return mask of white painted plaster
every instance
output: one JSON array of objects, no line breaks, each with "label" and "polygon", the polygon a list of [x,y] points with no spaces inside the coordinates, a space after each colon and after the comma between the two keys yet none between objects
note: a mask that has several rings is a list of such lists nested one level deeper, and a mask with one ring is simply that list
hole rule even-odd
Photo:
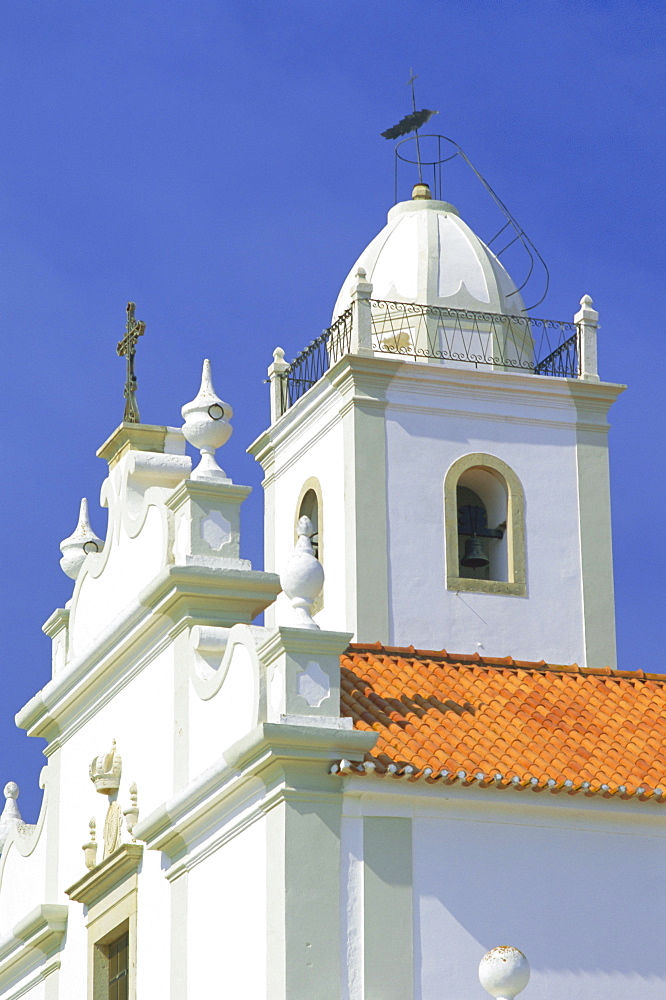
[{"label": "white painted plaster", "polygon": [[220,550],[230,537],[231,531],[231,523],[219,511],[212,511],[200,522],[200,531],[202,539],[214,550]]},{"label": "white painted plaster", "polygon": [[188,997],[204,997],[214,995],[219,986],[219,996],[257,998],[266,997],[266,962],[267,940],[266,905],[266,820],[258,820],[245,830],[241,836],[229,841],[203,862],[192,869],[188,876],[188,900],[189,926],[182,931],[187,934],[188,952]]},{"label": "white painted plaster", "polygon": [[[575,407],[564,398],[561,408],[528,394],[523,399],[492,393],[494,373],[487,373],[487,396],[483,384],[469,392],[464,385],[448,387],[446,396],[424,398],[418,390],[401,389],[396,379],[389,390],[386,414],[388,542],[391,571],[390,643],[471,653],[479,642],[481,654],[565,663],[585,661],[577,481]],[[446,590],[444,534],[443,483],[447,468],[462,455],[485,451],[502,459],[519,476],[525,496],[527,579],[527,598]],[[413,518],[418,518],[418,543],[407,527]]]},{"label": "white painted plaster", "polygon": [[11,834],[4,846],[0,864],[1,883],[0,900],[0,938],[10,933],[13,926],[35,907],[45,900],[45,890],[46,870],[48,862],[48,846],[45,837],[39,837],[29,856],[22,856],[16,839]]},{"label": "white painted plaster", "polygon": [[[350,568],[347,556],[347,543],[353,531],[348,493],[345,489],[344,460],[344,430],[337,411],[337,399],[330,399],[322,406],[313,409],[306,427],[300,422],[280,447],[270,482],[266,486],[267,542],[264,565],[269,572],[282,573],[293,551],[293,538],[287,526],[293,524],[302,487],[308,478],[315,477],[321,485],[325,517],[323,524],[324,552],[324,569],[326,576],[326,600],[323,608],[314,618],[321,629],[336,629],[346,621],[345,599]],[[274,608],[267,613],[267,624],[291,624],[291,606],[285,595],[280,595]],[[310,448],[311,435],[321,440],[320,448]],[[279,485],[272,476],[279,478]]]},{"label": "white painted plaster", "polygon": [[465,309],[473,309],[520,316],[525,312],[524,304],[515,284],[497,258],[460,217],[456,209],[447,203],[433,200],[413,200],[398,203],[389,211],[387,224],[360,255],[344,282],[333,312],[334,319],[349,306],[358,268],[363,268],[373,286],[373,297],[378,299],[416,302]]},{"label": "white painted plaster", "polygon": [[[363,391],[373,377],[385,379],[385,407],[374,406],[356,417],[374,425],[384,437],[386,486],[368,484],[365,470],[374,456],[355,455],[353,434],[345,432],[352,419],[345,396],[323,381],[273,428],[262,459],[267,472],[267,566],[281,570],[289,554],[291,540],[277,526],[292,521],[302,485],[313,474],[320,480],[325,512],[326,603],[315,619],[322,628],[357,630],[358,615],[375,605],[378,616],[385,605],[379,578],[357,594],[355,552],[358,544],[354,497],[359,475],[373,507],[363,511],[375,527],[386,517],[387,532],[372,543],[387,548],[389,621],[386,634],[365,635],[362,640],[462,652],[595,666],[614,665],[612,649],[598,642],[598,652],[590,660],[591,635],[600,639],[612,630],[612,584],[606,558],[610,542],[596,549],[588,544],[585,564],[581,555],[580,467],[607,450],[605,412],[619,388],[591,385],[601,401],[584,409],[576,397],[579,388],[560,380],[513,373],[468,370],[455,372],[440,366],[409,365],[377,358],[365,361],[356,378],[358,409],[363,409]],[[527,590],[526,597],[446,590],[443,484],[447,470],[459,457],[478,452],[492,454],[510,466],[522,484],[525,500]],[[587,476],[585,499],[590,508],[609,509],[607,478]],[[496,573],[505,575],[507,554],[505,541],[498,544]],[[578,445],[582,422],[598,448],[583,450]],[[584,604],[583,573],[599,605]],[[499,510],[501,498],[488,494],[493,518]],[[279,600],[275,611],[278,622],[287,620]]]},{"label": "white painted plaster", "polygon": [[309,661],[305,669],[299,674],[297,682],[297,693],[312,707],[318,707],[330,694],[330,682],[328,676],[321,668],[316,661]]},{"label": "white painted plaster", "polygon": [[[152,996],[171,997],[171,970],[168,958],[168,943],[170,939],[171,887],[164,877],[162,859],[157,852],[144,851],[137,903],[137,976],[136,989],[137,997]],[[186,929],[182,928],[182,936],[186,936]]]},{"label": "white painted plaster", "polygon": [[176,561],[183,564],[189,551],[190,520],[185,512],[180,512],[176,517],[176,522],[174,548],[174,556]]},{"label": "white painted plaster", "polygon": [[587,830],[571,827],[555,813],[534,823],[515,802],[515,817],[493,823],[491,807],[478,821],[417,816],[414,822],[414,888],[421,971],[420,1000],[434,1000],[441,995],[442,982],[447,984],[447,996],[464,1000],[487,997],[477,978],[479,958],[493,945],[511,942],[529,956],[533,978],[522,996],[556,1000],[568,996],[591,1000],[656,1000],[666,991],[666,970],[660,956],[664,898],[654,879],[663,868],[663,838],[638,830],[622,834],[602,828]]},{"label": "white painted plaster", "polygon": [[190,776],[194,777],[200,773],[227,747],[234,743],[253,728],[257,721],[259,681],[256,662],[243,644],[233,642],[221,685],[214,697],[205,702],[195,697],[191,699],[190,712]]},{"label": "white painted plaster", "polygon": [[363,940],[364,913],[363,908],[363,820],[361,816],[343,816],[341,830],[341,874],[340,878],[341,898],[340,904],[342,925],[341,936],[341,966],[343,970],[342,985],[342,1000],[363,1000],[363,969],[364,965]]},{"label": "white painted plaster", "polygon": [[385,242],[374,268],[371,279],[376,297],[391,300],[415,300],[418,293],[418,272],[417,268],[418,256],[418,232],[416,215],[402,217]]},{"label": "white painted plaster", "polygon": [[215,695],[226,677],[230,655],[233,650],[229,650],[230,630],[226,628],[197,625],[193,627],[190,638],[191,646],[191,680],[198,696],[205,700]]},{"label": "white painted plaster", "polygon": [[[71,608],[69,658],[79,655],[90,646],[104,629],[127,605],[132,597],[151,581],[166,563],[167,529],[167,513],[155,506],[147,506],[140,531],[133,537],[128,535],[120,521],[120,512],[110,513],[109,532],[114,534],[113,545],[108,538],[104,553],[98,557],[89,556],[78,577]],[[103,560],[100,575],[94,575],[97,559]]]},{"label": "white painted plaster", "polygon": [[454,221],[454,217],[442,213],[437,216],[438,227],[439,249],[438,293],[440,298],[447,298],[457,293],[464,284],[468,292],[481,303],[490,304],[490,298],[483,270],[472,243],[469,238]]},{"label": "white painted plaster", "polygon": [[286,699],[285,692],[285,685],[281,670],[276,665],[270,668],[269,675],[270,679],[268,683],[268,696],[270,709],[272,714],[271,718],[280,718],[285,710],[285,703]]}]

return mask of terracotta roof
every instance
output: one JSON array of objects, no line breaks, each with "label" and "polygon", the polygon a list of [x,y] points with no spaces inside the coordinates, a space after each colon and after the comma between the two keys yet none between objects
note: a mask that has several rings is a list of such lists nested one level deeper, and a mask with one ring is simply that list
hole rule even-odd
[{"label": "terracotta roof", "polygon": [[406,648],[353,644],[342,657],[342,713],[352,718],[356,729],[380,733],[374,752],[358,767],[343,761],[334,770],[382,774],[414,781],[491,785],[577,793],[627,796],[666,801],[666,676],[658,674],[521,661]]}]

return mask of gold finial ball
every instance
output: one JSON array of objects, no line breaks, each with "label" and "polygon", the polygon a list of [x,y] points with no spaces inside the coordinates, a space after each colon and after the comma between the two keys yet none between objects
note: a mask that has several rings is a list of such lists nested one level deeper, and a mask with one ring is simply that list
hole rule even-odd
[{"label": "gold finial ball", "polygon": [[431,200],[432,196],[429,186],[425,183],[421,182],[415,185],[412,192],[412,200]]}]

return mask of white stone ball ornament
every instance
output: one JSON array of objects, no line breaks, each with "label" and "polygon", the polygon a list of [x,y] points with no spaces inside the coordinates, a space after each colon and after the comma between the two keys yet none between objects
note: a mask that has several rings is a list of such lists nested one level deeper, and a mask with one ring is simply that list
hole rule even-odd
[{"label": "white stone ball ornament", "polygon": [[90,524],[87,499],[83,498],[81,502],[78,522],[74,532],[60,543],[60,549],[62,553],[60,565],[64,573],[72,579],[76,579],[88,554],[102,551],[104,543],[94,532]]},{"label": "white stone ball ornament", "polygon": [[312,523],[308,517],[304,516],[299,519],[297,527],[297,542],[292,554],[280,576],[280,581],[283,591],[292,604],[292,624],[296,627],[311,629],[320,628],[314,621],[311,614],[312,605],[322,589],[324,578],[323,567],[314,554],[311,539],[315,532]]},{"label": "white stone ball ornament", "polygon": [[19,787],[14,781],[10,781],[5,785],[4,790],[5,803],[4,808],[0,816],[0,853],[11,831],[17,824],[22,822],[21,814],[16,801],[19,794]]},{"label": "white stone ball ornament", "polygon": [[3,792],[6,800],[17,800],[19,793],[19,787],[15,781],[9,781],[5,786]]},{"label": "white stone ball ornament", "polygon": [[497,1000],[513,1000],[527,985],[530,978],[530,967],[526,956],[517,948],[510,946],[500,946],[492,949],[482,957],[479,967],[479,979],[484,990]]},{"label": "white stone ball ornament", "polygon": [[229,420],[233,414],[232,407],[217,395],[213,386],[210,360],[206,359],[203,364],[201,385],[197,397],[182,407],[181,413],[184,420],[183,433],[187,441],[201,452],[201,460],[189,478],[196,481],[213,481],[229,483],[230,481],[215,459],[215,450],[224,445],[231,435],[232,429]]}]

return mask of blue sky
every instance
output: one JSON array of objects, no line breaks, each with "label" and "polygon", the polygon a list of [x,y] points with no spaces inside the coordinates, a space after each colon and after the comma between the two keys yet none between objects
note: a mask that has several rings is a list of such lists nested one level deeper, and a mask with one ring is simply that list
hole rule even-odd
[{"label": "blue sky", "polygon": [[[80,496],[89,496],[95,530],[103,536],[106,515],[97,504],[104,468],[94,452],[122,418],[124,365],[115,353],[129,297],[147,326],[137,357],[141,417],[148,423],[180,424],[180,406],[196,394],[202,358],[211,357],[218,392],[235,407],[234,432],[221,461],[234,479],[255,487],[245,507],[243,554],[262,566],[260,469],[244,451],[269,418],[264,373],[277,343],[292,357],[327,325],[340,286],[355,257],[382,225],[393,200],[393,147],[378,135],[411,108],[405,81],[415,67],[418,105],[440,109],[436,129],[456,140],[505,201],[548,262],[552,287],[538,315],[569,320],[583,292],[591,294],[600,313],[601,377],[631,386],[612,410],[612,494],[620,666],[658,671],[664,599],[663,345],[664,6],[660,1],[482,0],[263,3],[201,0],[30,0],[5,0],[0,9],[0,107],[2,116],[0,293],[4,328],[2,485],[3,635],[0,674],[0,782],[18,780],[24,816],[35,818],[42,745],[14,728],[13,714],[50,676],[50,651],[39,626],[72,592],[59,567],[59,542],[74,528]],[[481,234],[492,221],[482,192],[452,172],[444,195]]]}]

